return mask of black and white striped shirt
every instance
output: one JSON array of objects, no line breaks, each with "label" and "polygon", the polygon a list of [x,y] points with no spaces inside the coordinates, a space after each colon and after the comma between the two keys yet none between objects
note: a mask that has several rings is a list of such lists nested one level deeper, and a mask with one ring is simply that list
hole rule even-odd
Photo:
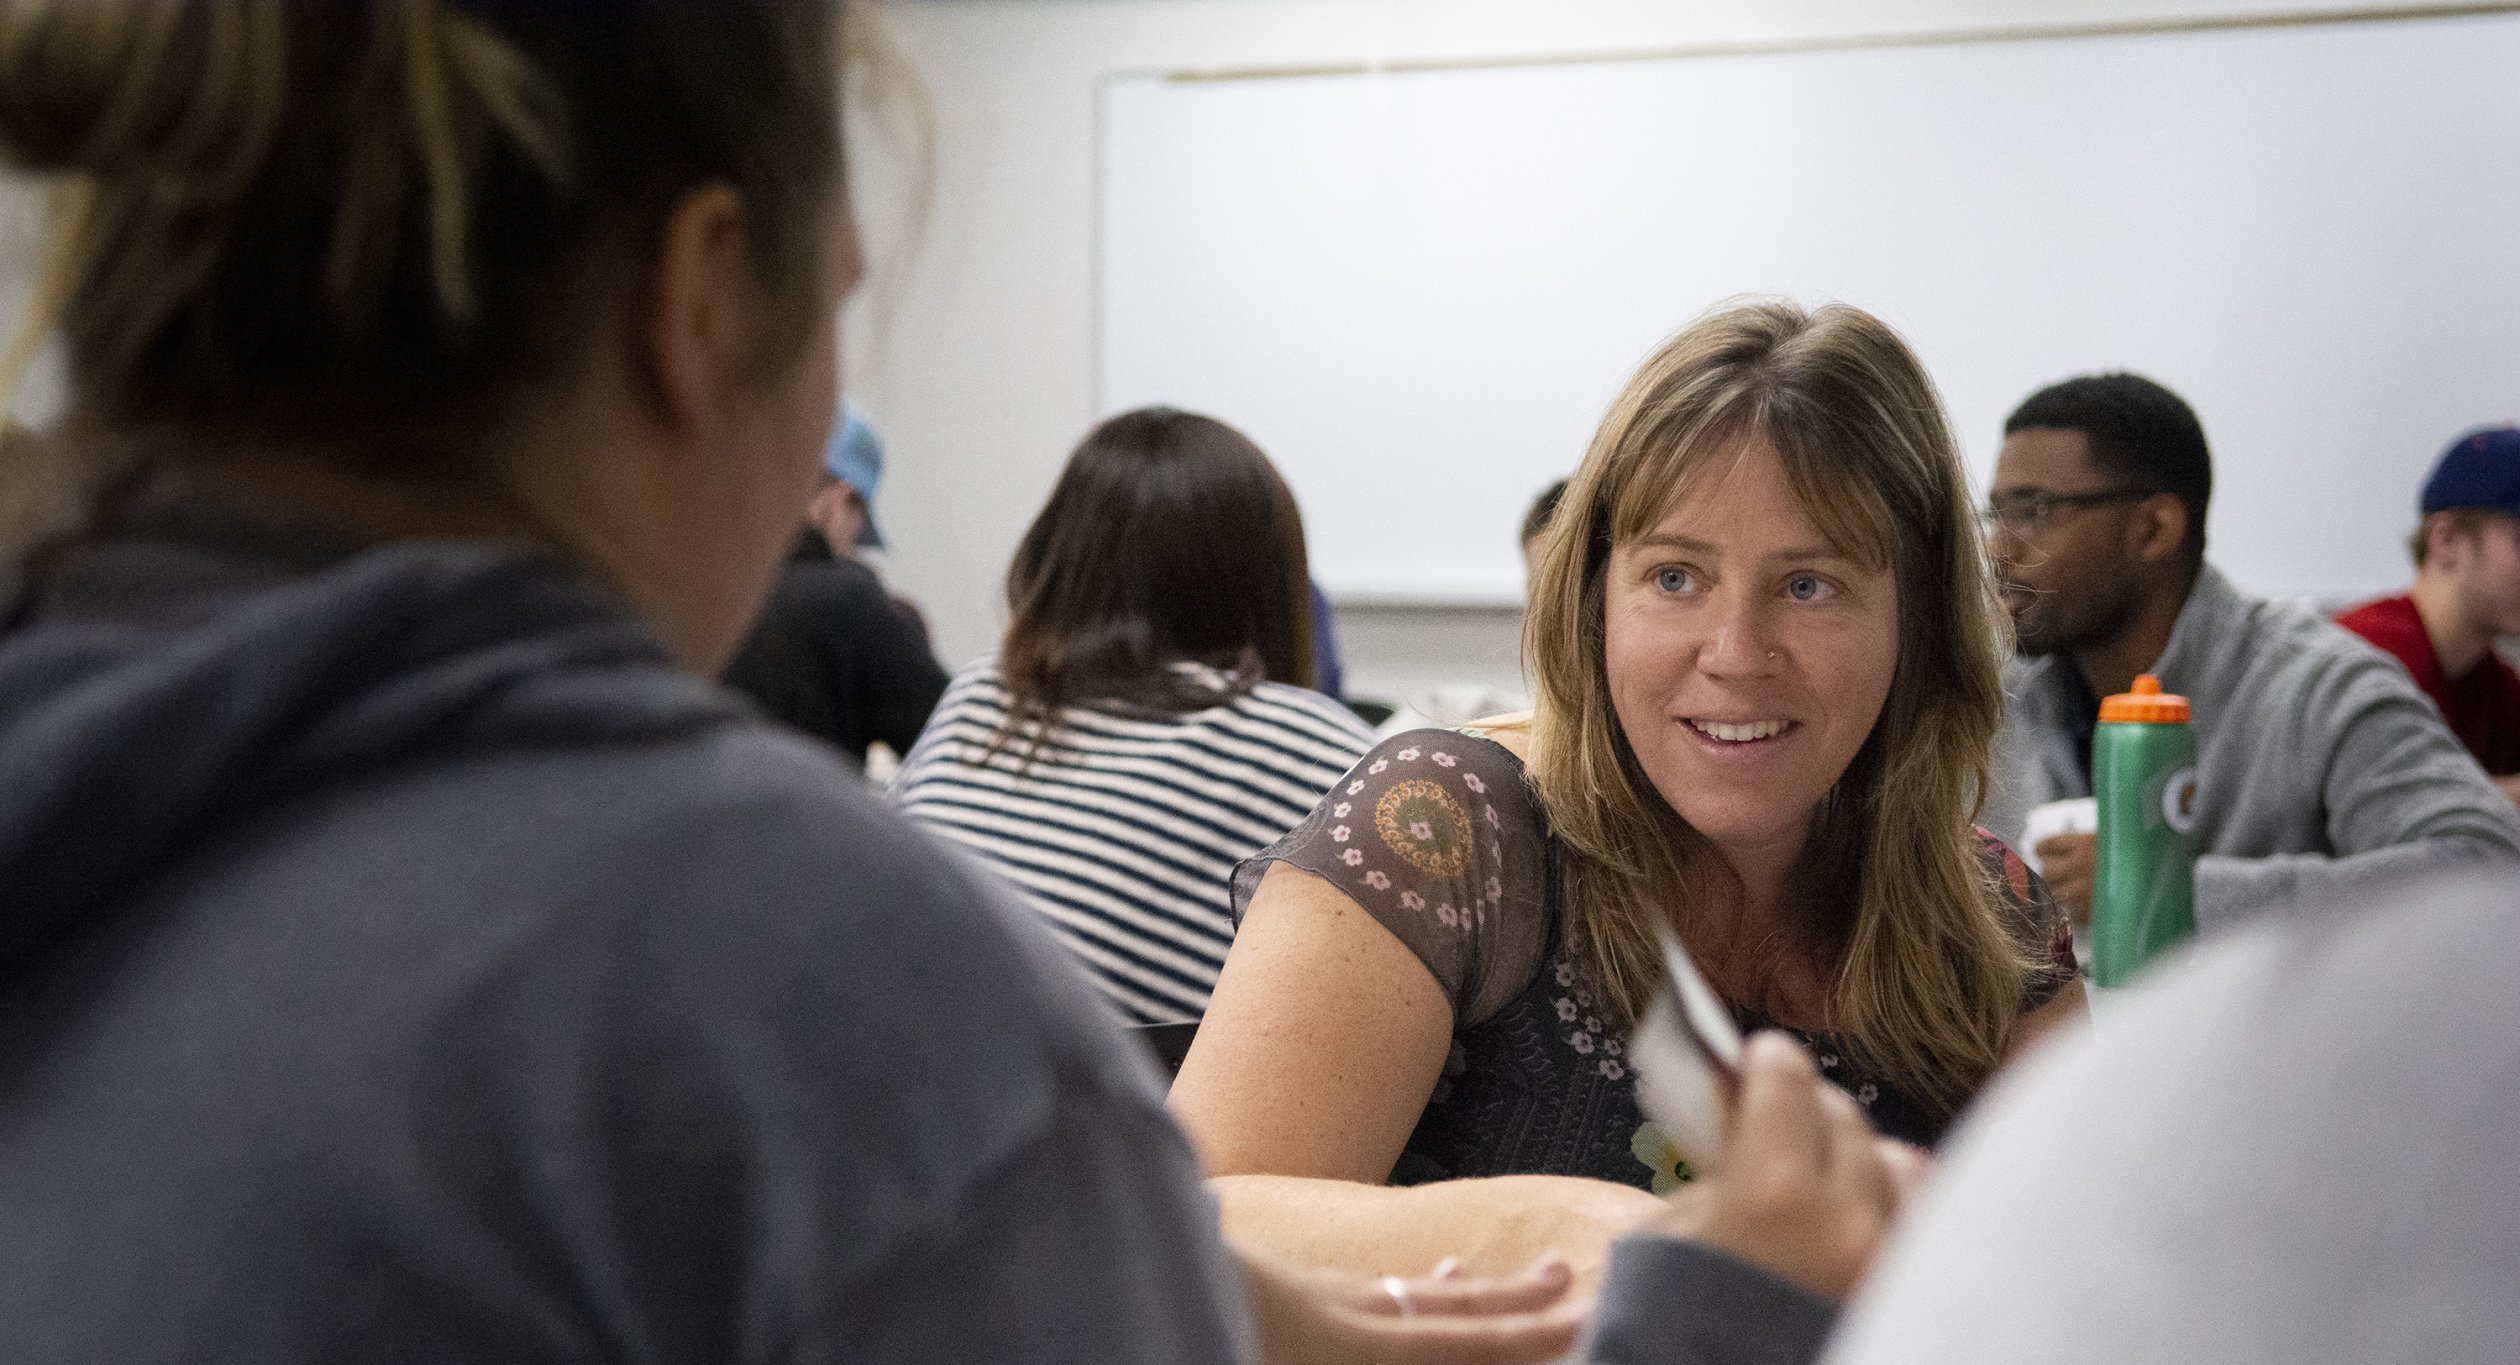
[{"label": "black and white striped shirt", "polygon": [[1076,707],[1063,712],[1054,742],[1020,769],[1022,746],[991,756],[987,751],[1005,718],[1007,697],[993,663],[968,669],[950,686],[894,781],[893,795],[907,815],[963,845],[1021,889],[1132,1023],[1178,1023],[1200,1018],[1233,935],[1229,892],[1234,866],[1293,829],[1373,742],[1370,730],[1343,706],[1312,691],[1266,682],[1227,704],[1172,717],[1145,718]]}]

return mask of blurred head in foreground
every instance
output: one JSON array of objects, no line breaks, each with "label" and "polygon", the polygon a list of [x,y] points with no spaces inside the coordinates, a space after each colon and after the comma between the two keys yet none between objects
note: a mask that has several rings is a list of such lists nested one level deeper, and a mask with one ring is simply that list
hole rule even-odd
[{"label": "blurred head in foreground", "polygon": [[9,477],[21,536],[61,525],[118,472],[141,463],[194,468],[380,539],[442,533],[511,535],[541,543],[592,573],[650,620],[684,662],[714,670],[759,600],[812,486],[836,391],[835,308],[859,270],[841,187],[835,4],[260,3],[243,0],[14,0],[0,15],[0,160],[59,184],[49,246],[16,354],[55,327],[67,350],[70,404],[56,461]]}]

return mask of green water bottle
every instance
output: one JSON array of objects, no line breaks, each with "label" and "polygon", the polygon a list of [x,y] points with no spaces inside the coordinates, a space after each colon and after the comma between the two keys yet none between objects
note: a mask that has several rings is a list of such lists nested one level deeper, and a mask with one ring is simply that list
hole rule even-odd
[{"label": "green water bottle", "polygon": [[2130,692],[2109,697],[2101,704],[2093,751],[2093,781],[2098,809],[2097,858],[2091,910],[2093,980],[2102,987],[2122,985],[2154,958],[2193,936],[2194,821],[2196,796],[2195,747],[2187,698],[2163,693],[2154,675],[2139,675]]}]

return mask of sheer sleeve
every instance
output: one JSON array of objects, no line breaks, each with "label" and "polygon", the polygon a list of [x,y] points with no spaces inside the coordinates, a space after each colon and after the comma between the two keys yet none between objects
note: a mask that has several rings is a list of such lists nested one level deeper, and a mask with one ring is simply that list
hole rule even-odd
[{"label": "sheer sleeve", "polygon": [[1456,1029],[1482,1022],[1520,991],[1540,965],[1552,914],[1550,844],[1516,756],[1493,741],[1449,730],[1416,730],[1390,738],[1365,755],[1295,829],[1236,869],[1233,902],[1237,925],[1268,865],[1282,861],[1327,880],[1401,940],[1429,969],[1453,1006]]},{"label": "sheer sleeve", "polygon": [[2079,975],[2080,966],[2073,950],[2071,923],[2054,901],[2046,883],[2011,847],[1981,827],[1975,831],[1979,856],[1997,882],[2010,927],[2039,963],[2024,980],[2024,1011],[2039,1008]]}]

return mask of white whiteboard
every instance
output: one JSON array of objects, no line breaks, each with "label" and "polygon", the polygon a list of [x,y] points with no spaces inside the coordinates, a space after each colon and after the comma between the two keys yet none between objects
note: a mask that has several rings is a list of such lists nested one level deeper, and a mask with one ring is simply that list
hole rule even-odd
[{"label": "white whiteboard", "polygon": [[1519,602],[1518,522],[1532,493],[1573,467],[1608,400],[1655,342],[1722,298],[1754,291],[1858,303],[1898,325],[1927,361],[1982,483],[2009,409],[2039,385],[2077,373],[2131,367],[2166,382],[2198,407],[2217,458],[2210,554],[2244,584],[2263,592],[2337,598],[2403,581],[2416,489],[2434,453],[2462,427],[2520,413],[2520,16],[2491,16],[1438,71],[1206,80],[1115,77],[1102,90],[1097,403],[1104,414],[1158,401],[1212,413],[1245,429],[1280,463],[1303,506],[1317,576],[1341,601]]}]

